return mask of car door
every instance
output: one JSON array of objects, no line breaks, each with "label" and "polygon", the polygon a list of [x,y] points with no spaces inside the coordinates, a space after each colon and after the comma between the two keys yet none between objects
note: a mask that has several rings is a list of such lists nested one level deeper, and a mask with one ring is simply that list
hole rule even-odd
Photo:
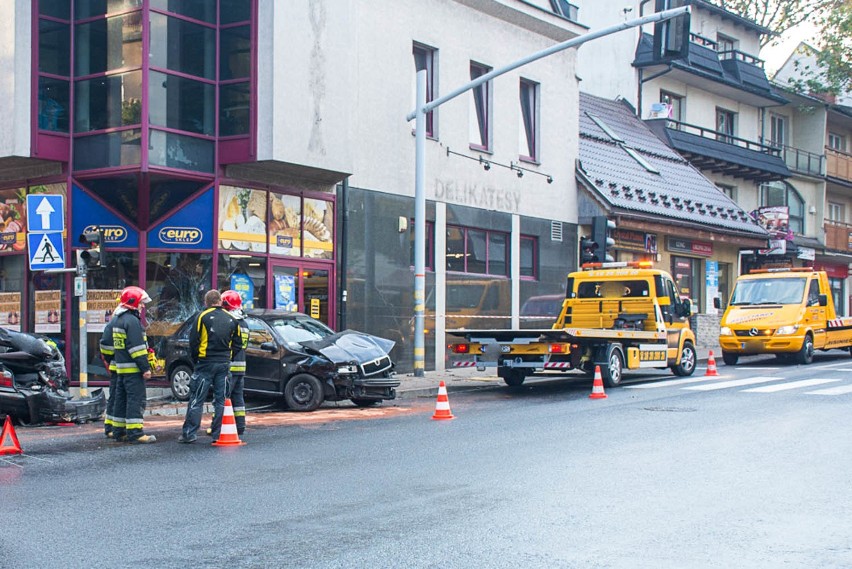
[{"label": "car door", "polygon": [[246,322],[249,328],[249,340],[246,352],[246,366],[245,389],[254,392],[272,394],[281,394],[280,386],[281,368],[280,358],[283,353],[270,328],[263,320],[253,317],[247,317]]},{"label": "car door", "polygon": [[820,289],[820,282],[818,278],[811,278],[806,299],[805,320],[805,326],[812,328],[814,335],[814,347],[819,348],[824,347],[826,340],[826,308],[820,305],[820,296],[822,292]]}]

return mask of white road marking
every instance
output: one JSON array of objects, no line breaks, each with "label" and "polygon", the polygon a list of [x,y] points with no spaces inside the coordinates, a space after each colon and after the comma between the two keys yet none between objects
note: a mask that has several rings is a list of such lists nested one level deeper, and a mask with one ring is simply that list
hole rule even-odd
[{"label": "white road marking", "polygon": [[749,366],[747,367],[736,367],[737,370],[749,371],[752,370],[775,370],[782,369],[779,367],[755,367]]},{"label": "white road marking", "polygon": [[813,367],[816,369],[829,368],[831,368],[839,366],[844,366],[849,365],[848,361],[844,362],[827,364],[814,365]]},{"label": "white road marking", "polygon": [[842,385],[844,386],[839,386],[810,392],[806,392],[806,394],[822,395],[841,395],[849,393],[852,393],[852,385]]},{"label": "white road marking", "polygon": [[681,385],[701,382],[706,381],[711,381],[715,378],[702,376],[700,377],[696,377],[680,379],[660,381],[635,385],[625,385],[624,388],[629,389],[646,389],[664,387]]},{"label": "white road marking", "polygon": [[781,377],[771,376],[759,376],[757,377],[719,382],[683,388],[687,390],[708,391],[748,385],[759,383],[763,383],[785,379]]},{"label": "white road marking", "polygon": [[807,379],[804,380],[782,383],[742,390],[743,392],[762,393],[771,393],[781,391],[814,386],[841,381],[838,379]]}]

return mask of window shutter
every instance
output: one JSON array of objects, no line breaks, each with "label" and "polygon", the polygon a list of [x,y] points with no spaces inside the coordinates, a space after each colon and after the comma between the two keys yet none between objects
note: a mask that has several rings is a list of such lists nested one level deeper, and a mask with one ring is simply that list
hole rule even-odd
[{"label": "window shutter", "polygon": [[556,221],[551,221],[551,240],[555,242],[563,242],[563,226],[562,222]]}]

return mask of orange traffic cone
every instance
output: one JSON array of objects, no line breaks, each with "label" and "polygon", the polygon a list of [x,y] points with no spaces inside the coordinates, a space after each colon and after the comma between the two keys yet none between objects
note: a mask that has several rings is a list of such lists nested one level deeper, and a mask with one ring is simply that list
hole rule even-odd
[{"label": "orange traffic cone", "polygon": [[717,369],[715,360],[714,355],[711,349],[709,352],[708,362],[706,371],[705,376],[719,376]]},{"label": "orange traffic cone", "polygon": [[246,443],[241,441],[237,431],[232,404],[230,399],[226,397],[222,422],[218,439],[211,444],[217,446],[236,446],[245,445]]},{"label": "orange traffic cone", "polygon": [[17,437],[10,418],[7,414],[0,436],[0,456],[5,455],[9,455],[22,454],[23,452]]},{"label": "orange traffic cone", "polygon": [[435,412],[432,417],[433,420],[440,420],[453,419],[454,417],[450,409],[445,381],[441,380],[439,384]]},{"label": "orange traffic cone", "polygon": [[600,369],[600,365],[596,365],[595,370],[592,393],[589,396],[590,398],[595,399],[599,399],[608,398],[604,391],[604,388]]}]

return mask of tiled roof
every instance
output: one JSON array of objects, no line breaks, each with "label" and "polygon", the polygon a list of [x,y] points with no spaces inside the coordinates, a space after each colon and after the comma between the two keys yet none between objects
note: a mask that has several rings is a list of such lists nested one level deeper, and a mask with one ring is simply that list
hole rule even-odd
[{"label": "tiled roof", "polygon": [[[763,237],[767,233],[755,223],[749,215],[683,158],[664,143],[622,102],[609,100],[582,93],[580,97],[580,160],[577,173],[579,179],[614,209],[658,216],[664,222],[686,222],[705,226],[712,231],[733,231]],[[629,155],[624,146],[630,148],[659,173],[653,173]],[[592,116],[605,125],[611,133],[623,140],[620,144],[595,122]]]}]

